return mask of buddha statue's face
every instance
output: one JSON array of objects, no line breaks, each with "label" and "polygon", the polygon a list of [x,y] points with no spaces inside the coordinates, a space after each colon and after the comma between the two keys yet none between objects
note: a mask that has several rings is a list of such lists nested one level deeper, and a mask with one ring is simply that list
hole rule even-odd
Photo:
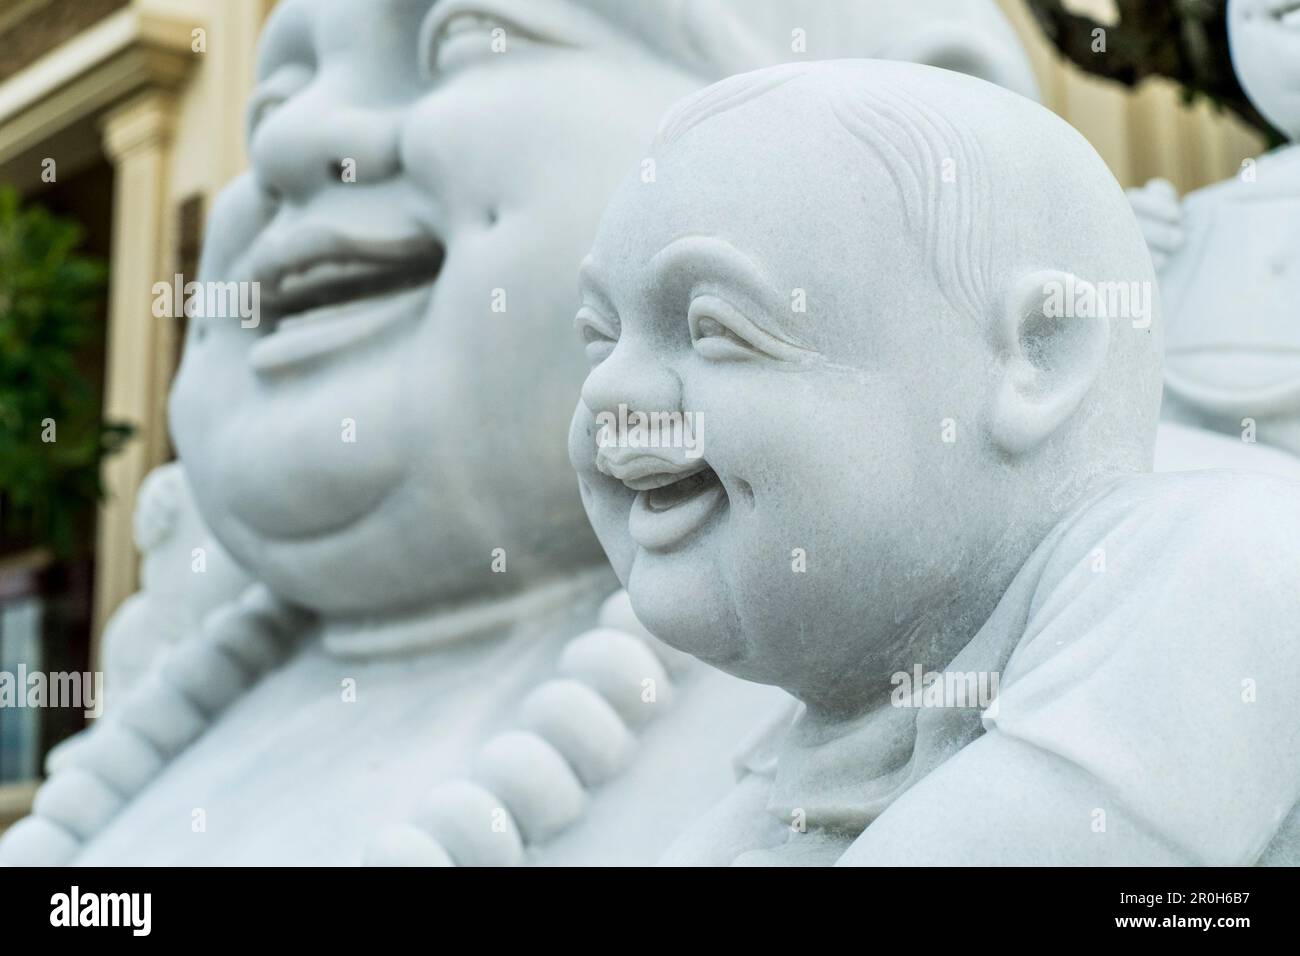
[{"label": "buddha statue's face", "polygon": [[1228,15],[1230,45],[1234,68],[1248,96],[1263,115],[1292,141],[1300,140],[1300,4],[1294,0],[1229,0]]},{"label": "buddha statue's face", "polygon": [[[203,279],[258,281],[262,310],[255,329],[232,319],[194,319],[172,401],[172,428],[204,517],[220,540],[260,579],[285,597],[327,614],[363,616],[424,608],[444,597],[510,588],[537,572],[556,573],[599,557],[564,459],[564,427],[583,373],[582,357],[567,328],[573,309],[573,275],[619,176],[640,158],[663,110],[718,68],[710,56],[747,68],[754,55],[782,56],[792,31],[822,0],[767,20],[769,34],[746,35],[747,12],[730,3],[732,28],[724,36],[700,23],[702,9],[663,1],[634,9],[614,0],[280,0],[264,37],[248,120],[252,173],[213,209]],[[855,53],[919,58],[1016,77],[1023,58],[991,4],[966,5],[963,26],[952,23],[954,1],[880,4],[851,4]],[[655,24],[671,55],[639,35]],[[505,550],[507,574],[489,573],[496,548]]]},{"label": "buddha statue's face", "polygon": [[[982,457],[980,400],[993,365],[976,323],[954,321],[905,223],[897,185],[831,122],[816,130],[805,104],[768,99],[706,120],[655,154],[658,176],[652,185],[633,175],[615,194],[582,272],[578,325],[591,365],[571,427],[570,450],[592,522],[641,619],[662,639],[732,673],[810,695],[905,666],[923,614],[953,597],[953,577],[977,559],[981,516],[953,517],[955,503],[981,494],[994,467]],[[675,412],[693,424],[695,441],[676,441],[664,425]],[[957,421],[964,440],[946,443],[942,436],[944,419]],[[659,414],[660,427],[637,430],[635,413]]]},{"label": "buddha statue's face", "polygon": [[[564,455],[564,429],[585,366],[567,327],[573,304],[573,275],[616,180],[639,156],[664,107],[698,84],[627,42],[601,20],[558,0],[435,4],[430,0],[283,0],[267,28],[248,120],[252,172],[214,212],[206,279],[258,281],[262,308],[257,328],[232,319],[194,319],[172,401],[173,431],[206,520],[232,553],[281,595],[330,615],[423,608],[450,594],[477,593],[598,558]],[[495,548],[505,549],[507,574],[489,573]]]}]

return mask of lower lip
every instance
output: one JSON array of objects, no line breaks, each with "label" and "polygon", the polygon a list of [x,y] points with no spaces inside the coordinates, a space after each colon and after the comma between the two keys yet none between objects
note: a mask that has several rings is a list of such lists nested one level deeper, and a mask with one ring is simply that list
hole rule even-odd
[{"label": "lower lip", "polygon": [[254,372],[267,373],[321,358],[359,344],[422,310],[431,292],[432,284],[416,288],[323,307],[281,320],[274,331],[260,339],[250,348],[249,361]]},{"label": "lower lip", "polygon": [[652,551],[667,551],[681,543],[704,525],[725,500],[725,491],[721,483],[716,480],[692,496],[665,510],[659,511],[649,508],[648,499],[649,491],[638,492],[631,509],[628,525],[630,538],[640,547]]}]

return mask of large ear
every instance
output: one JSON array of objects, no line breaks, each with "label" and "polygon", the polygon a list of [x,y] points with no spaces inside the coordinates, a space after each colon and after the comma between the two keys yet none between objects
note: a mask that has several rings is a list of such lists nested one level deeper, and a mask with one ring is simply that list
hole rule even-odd
[{"label": "large ear", "polygon": [[891,40],[886,48],[885,58],[915,62],[966,74],[991,82],[1036,101],[1040,101],[1040,93],[1028,59],[1009,25],[998,24],[1005,29],[997,31],[998,35],[973,29],[968,24],[931,22]]},{"label": "large ear", "polygon": [[1095,384],[1107,358],[1110,336],[1109,322],[1093,285],[1074,275],[1059,271],[1040,271],[1022,277],[1010,287],[999,322],[995,326],[996,346],[1004,357],[1001,379],[994,397],[990,422],[993,441],[1007,454],[1020,455],[1030,451],[1051,436],[1072,417]]}]

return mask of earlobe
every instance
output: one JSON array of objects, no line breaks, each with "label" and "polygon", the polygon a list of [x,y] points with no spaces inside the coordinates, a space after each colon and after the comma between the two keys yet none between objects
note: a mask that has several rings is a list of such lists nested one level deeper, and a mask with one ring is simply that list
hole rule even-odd
[{"label": "earlobe", "polygon": [[994,442],[1008,455],[1022,455],[1036,448],[1070,420],[1094,386],[1107,359],[1110,326],[1092,283],[1063,271],[1040,271],[1021,277],[1010,289],[995,331],[995,343],[1004,356],[1001,378],[994,396],[991,414],[991,432]]}]

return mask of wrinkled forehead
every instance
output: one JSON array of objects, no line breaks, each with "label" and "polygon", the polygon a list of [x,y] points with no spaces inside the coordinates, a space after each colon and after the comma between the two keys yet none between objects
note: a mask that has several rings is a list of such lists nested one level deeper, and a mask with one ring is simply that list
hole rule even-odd
[{"label": "wrinkled forehead", "polygon": [[778,92],[706,118],[670,142],[659,144],[632,170],[609,207],[598,240],[609,244],[621,237],[634,237],[639,247],[632,261],[641,261],[678,235],[704,233],[750,244],[791,263],[816,262],[848,241],[860,246],[867,232],[895,245],[902,241],[904,224],[899,197],[888,172],[874,156],[854,141],[823,102]]},{"label": "wrinkled forehead", "polygon": [[807,297],[815,306],[789,319],[816,340],[854,326],[867,296],[888,311],[919,298],[920,290],[904,288],[898,277],[925,275],[922,251],[905,218],[900,195],[887,170],[836,123],[833,115],[805,102],[772,100],[708,118],[637,165],[618,190],[607,210],[580,281],[583,293],[612,302],[616,309],[636,308],[639,302],[662,301],[662,293],[687,281],[744,278],[745,291],[762,287],[763,299],[788,312],[793,298]]}]

